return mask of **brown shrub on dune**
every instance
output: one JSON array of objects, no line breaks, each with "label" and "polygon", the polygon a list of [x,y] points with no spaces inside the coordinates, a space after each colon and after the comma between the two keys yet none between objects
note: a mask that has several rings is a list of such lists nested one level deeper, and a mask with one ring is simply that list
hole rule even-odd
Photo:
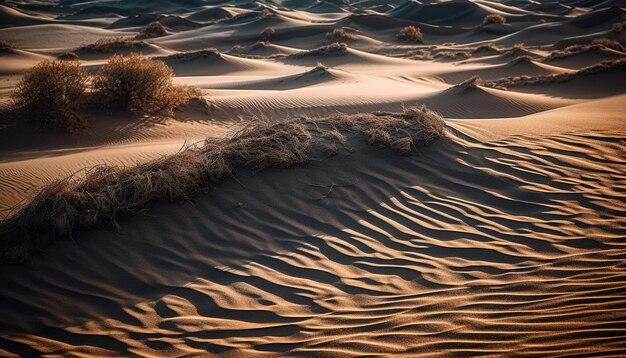
[{"label": "brown shrub on dune", "polygon": [[147,25],[135,38],[137,40],[156,38],[164,36],[169,35],[168,29],[158,21],[154,21]]},{"label": "brown shrub on dune", "polygon": [[435,55],[437,58],[456,61],[457,60],[463,60],[467,59],[471,57],[471,53],[468,51],[442,51],[440,52],[439,52]]},{"label": "brown shrub on dune", "polygon": [[188,102],[196,92],[192,89],[174,86],[172,82],[173,72],[171,68],[161,61],[148,59],[140,55],[134,54],[126,57],[115,55],[96,74],[93,81],[94,88],[105,106],[121,108],[130,111],[140,111],[151,114],[161,112],[171,114],[173,109]]},{"label": "brown shrub on dune", "polygon": [[183,62],[188,62],[203,59],[218,59],[222,57],[221,53],[215,48],[207,48],[207,49],[196,51],[176,53],[171,55],[159,57],[154,57],[153,60],[166,61],[171,61],[173,60]]},{"label": "brown shrub on dune", "polygon": [[501,15],[497,14],[489,14],[484,17],[483,21],[483,25],[494,24],[504,24],[506,21],[505,17]]},{"label": "brown shrub on dune", "polygon": [[95,43],[81,46],[76,49],[76,52],[80,54],[99,53],[112,53],[127,50],[138,50],[149,46],[147,42],[125,37],[114,37],[112,38],[105,38],[97,40]]},{"label": "brown shrub on dune", "polygon": [[230,175],[235,168],[243,168],[258,171],[268,168],[286,168],[307,162],[313,148],[332,155],[337,153],[337,144],[344,144],[347,135],[361,134],[365,136],[370,144],[390,147],[402,153],[408,153],[418,146],[426,144],[445,135],[445,124],[441,117],[424,107],[412,107],[399,114],[385,113],[346,115],[337,115],[323,119],[298,119],[275,123],[260,120],[254,121],[226,138],[210,139],[201,145],[191,146],[175,154],[129,168],[102,166],[89,170],[81,176],[72,176],[52,183],[39,192],[28,204],[16,210],[6,219],[0,223],[0,257],[7,261],[24,261],[33,249],[39,249],[47,243],[70,236],[73,230],[110,222],[114,223],[120,213],[137,211],[153,200],[174,200],[184,198],[203,188],[209,183],[218,181]]},{"label": "brown shrub on dune", "polygon": [[470,78],[451,87],[451,89],[455,89],[462,93],[478,88],[478,86],[482,84],[482,79],[478,76],[474,76]]},{"label": "brown shrub on dune", "polygon": [[620,42],[606,38],[595,38],[591,43],[591,45],[599,45],[621,52],[626,52],[626,49]]},{"label": "brown shrub on dune", "polygon": [[287,56],[289,58],[295,58],[318,57],[333,57],[346,55],[348,52],[348,47],[346,43],[333,43],[333,44],[322,46],[316,49],[305,51],[303,51]]},{"label": "brown shrub on dune", "polygon": [[78,114],[77,111],[87,87],[88,75],[80,66],[79,61],[44,60],[26,72],[12,94],[13,104],[17,114],[21,118],[29,118],[39,125],[58,128],[71,133],[79,132],[86,127],[86,119]]},{"label": "brown shrub on dune", "polygon": [[276,30],[272,27],[266,27],[261,33],[261,39],[265,41],[269,41],[271,38],[275,36],[276,32]]},{"label": "brown shrub on dune", "polygon": [[325,42],[328,43],[332,43],[349,40],[357,40],[358,38],[356,35],[348,33],[345,29],[341,28],[336,28],[326,33],[325,38]]},{"label": "brown shrub on dune", "polygon": [[11,43],[6,41],[0,40],[0,54],[9,54],[16,53],[16,46]]},{"label": "brown shrub on dune", "polygon": [[579,77],[597,73],[615,70],[626,69],[626,59],[603,61],[598,64],[586,67],[573,73],[565,73],[535,76],[521,76],[509,77],[488,81],[484,81],[484,85],[489,87],[506,89],[506,88],[523,86],[528,85],[539,85],[549,83],[558,83],[567,82]]},{"label": "brown shrub on dune", "polygon": [[395,37],[400,41],[416,43],[423,43],[423,36],[420,28],[413,26],[406,26],[401,29]]}]

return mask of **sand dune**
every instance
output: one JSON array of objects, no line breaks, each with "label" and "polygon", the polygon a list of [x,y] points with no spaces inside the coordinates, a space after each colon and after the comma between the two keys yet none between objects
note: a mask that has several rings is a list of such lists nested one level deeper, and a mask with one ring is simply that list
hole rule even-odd
[{"label": "sand dune", "polygon": [[[223,138],[250,123],[276,124],[287,118],[310,124],[307,118],[378,118],[414,105],[425,105],[445,118],[447,137],[417,146],[409,156],[374,144],[390,133],[310,132],[327,145],[311,150],[308,162],[291,168],[256,171],[237,167],[226,181],[211,182],[181,202],[153,202],[140,211],[117,216],[102,226],[73,228],[71,236],[42,244],[22,263],[0,263],[0,356],[267,356],[271,357],[426,356],[624,356],[626,333],[626,278],[624,244],[626,233],[626,73],[620,64],[605,71],[576,72],[604,61],[624,61],[626,7],[618,0],[525,1],[457,0],[444,1],[364,0],[176,0],[27,2],[10,0],[0,5],[0,211],[5,216],[31,199],[46,183],[102,165],[132,166],[151,162],[209,138]],[[124,54],[139,51],[172,67],[175,85],[197,86],[200,96],[166,116],[102,109],[99,96],[91,92],[80,110],[89,124],[83,133],[68,134],[13,117],[10,94],[24,73],[39,62],[107,37],[133,37],[154,20],[169,28],[166,36],[146,40],[143,48],[120,51]],[[114,53],[78,53],[81,66],[93,73]],[[419,26],[424,41],[401,42],[396,35],[404,26]],[[12,243],[5,238],[25,231],[6,232],[0,221],[0,251]],[[350,34],[333,45],[326,33],[339,28]],[[488,13],[505,16],[504,24],[482,24]],[[282,134],[263,145],[285,145]],[[554,55],[573,44],[572,53]],[[125,199],[135,193],[118,190]],[[338,115],[362,112],[364,117]],[[276,32],[261,36],[269,26]]]}]

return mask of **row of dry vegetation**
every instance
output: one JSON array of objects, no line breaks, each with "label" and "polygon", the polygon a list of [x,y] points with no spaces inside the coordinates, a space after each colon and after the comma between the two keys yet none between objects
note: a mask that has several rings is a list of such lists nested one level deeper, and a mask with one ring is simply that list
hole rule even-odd
[{"label": "row of dry vegetation", "polygon": [[45,244],[69,237],[75,229],[110,223],[115,224],[116,217],[121,214],[140,210],[149,202],[157,200],[174,200],[185,198],[202,189],[231,175],[237,169],[259,171],[269,168],[284,168],[306,163],[314,153],[336,155],[344,145],[347,150],[352,150],[347,144],[353,138],[364,137],[369,144],[391,148],[406,154],[445,135],[445,123],[439,115],[422,106],[406,108],[403,113],[388,113],[384,112],[350,115],[338,114],[322,119],[309,119],[303,118],[275,123],[256,119],[226,138],[208,139],[202,143],[188,147],[175,154],[132,167],[99,166],[86,171],[83,175],[76,175],[56,181],[45,187],[26,205],[13,211],[6,219],[0,222],[0,258],[9,261],[22,261],[27,259],[32,250],[42,248]]},{"label": "row of dry vegetation", "polygon": [[514,87],[530,85],[539,85],[549,83],[558,83],[567,82],[582,76],[585,76],[602,72],[621,70],[626,69],[626,58],[603,61],[597,64],[586,67],[572,73],[563,73],[533,76],[527,76],[527,75],[502,78],[496,80],[486,81],[482,81],[482,84],[488,87],[500,88],[504,89]]},{"label": "row of dry vegetation", "polygon": [[79,132],[85,128],[88,120],[78,111],[90,95],[107,108],[116,108],[134,112],[153,114],[161,113],[170,115],[175,108],[186,103],[199,92],[195,89],[173,85],[173,70],[163,62],[148,59],[136,54],[126,56],[114,55],[94,76],[90,76],[76,60],[46,60],[38,64],[25,73],[12,94],[13,106],[18,118],[33,120],[37,125],[58,128],[71,133]]}]

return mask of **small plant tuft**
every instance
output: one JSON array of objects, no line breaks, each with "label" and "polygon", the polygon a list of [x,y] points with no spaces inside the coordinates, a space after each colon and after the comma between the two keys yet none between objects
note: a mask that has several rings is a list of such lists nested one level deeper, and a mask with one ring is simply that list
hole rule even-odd
[{"label": "small plant tuft", "polygon": [[423,36],[420,28],[413,26],[406,26],[401,29],[396,36],[399,41],[409,42],[416,43],[423,43]]},{"label": "small plant tuft", "polygon": [[504,24],[506,21],[505,17],[499,14],[489,14],[484,17],[483,21],[483,25],[496,24]]},{"label": "small plant tuft", "polygon": [[272,27],[267,27],[262,31],[260,35],[262,40],[267,41],[268,41],[275,36],[276,32],[276,30]]},{"label": "small plant tuft", "polygon": [[357,40],[359,38],[355,35],[347,32],[345,29],[341,28],[336,28],[326,33],[325,38],[325,42],[328,43],[333,43],[341,41]]},{"label": "small plant tuft", "polygon": [[159,21],[155,21],[148,24],[135,38],[137,40],[156,38],[165,36],[170,34],[168,28],[163,25]]}]

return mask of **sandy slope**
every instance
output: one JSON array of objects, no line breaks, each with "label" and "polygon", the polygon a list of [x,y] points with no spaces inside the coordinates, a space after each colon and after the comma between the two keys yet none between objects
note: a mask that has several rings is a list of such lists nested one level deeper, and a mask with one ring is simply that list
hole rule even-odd
[{"label": "sandy slope", "polygon": [[[568,73],[604,60],[626,57],[614,49],[547,62],[541,59],[557,46],[605,37],[624,42],[626,35],[610,32],[611,24],[624,19],[626,12],[612,2],[574,1],[559,3],[514,1],[458,0],[447,2],[365,1],[339,5],[334,2],[284,0],[277,6],[247,1],[176,2],[175,1],[87,2],[51,8],[41,4],[0,6],[0,16],[14,26],[0,29],[0,40],[11,41],[19,49],[0,54],[0,211],[12,207],[49,181],[97,164],[131,165],[156,158],[209,136],[222,136],[237,125],[256,118],[319,117],[338,112],[399,111],[403,106],[423,103],[447,118],[449,137],[404,156],[354,141],[336,157],[320,157],[301,167],[258,174],[245,172],[182,203],[155,203],[143,214],[119,218],[118,227],[75,232],[71,240],[47,247],[25,264],[0,265],[0,355],[169,356],[220,354],[231,356],[489,355],[580,356],[626,354],[626,274],[624,242],[626,235],[626,92],[624,71],[597,73],[568,82],[502,89],[453,86],[476,75],[488,80],[511,76]],[[174,69],[176,83],[200,87],[209,107],[196,100],[171,118],[157,120],[87,107],[91,127],[78,136],[33,129],[26,123],[11,124],[4,113],[8,94],[24,71],[42,59],[109,36],[134,36],[150,18],[169,23],[173,34],[155,40],[144,54],[161,58]],[[487,42],[509,47],[521,41],[534,47],[514,50],[503,47],[465,59],[411,59],[413,50],[464,51]],[[326,31],[342,26],[354,35],[344,56],[294,55],[323,45]],[[423,28],[426,45],[412,45],[395,41],[397,30],[409,23]],[[480,22],[487,13],[505,14],[508,24],[482,26]],[[110,54],[81,56],[84,67],[95,70]],[[278,30],[269,44],[256,44],[266,25]]]}]

